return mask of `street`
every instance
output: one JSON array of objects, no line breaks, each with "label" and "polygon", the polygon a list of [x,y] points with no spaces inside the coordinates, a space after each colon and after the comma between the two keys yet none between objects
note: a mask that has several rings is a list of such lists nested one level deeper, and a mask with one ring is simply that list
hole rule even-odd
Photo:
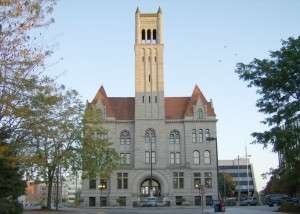
[{"label": "street", "polygon": [[[69,214],[73,213],[78,214],[190,214],[201,213],[201,209],[193,207],[188,208],[115,208],[93,209],[71,209],[69,208],[63,209],[57,212],[31,211],[28,210],[23,213],[25,214],[49,214],[47,213],[56,214]],[[270,214],[275,212],[277,207],[257,206],[252,206],[248,207],[226,207],[226,213],[235,214]],[[206,209],[204,213],[214,213],[212,209]],[[281,213],[277,212],[279,214]]]}]

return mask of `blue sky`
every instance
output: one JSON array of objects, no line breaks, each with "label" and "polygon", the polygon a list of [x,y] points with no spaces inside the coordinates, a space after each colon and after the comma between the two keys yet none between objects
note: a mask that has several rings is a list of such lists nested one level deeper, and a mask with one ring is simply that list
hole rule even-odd
[{"label": "blue sky", "polygon": [[261,173],[266,172],[271,167],[277,167],[277,155],[259,145],[250,145],[252,139],[249,133],[265,129],[260,122],[265,116],[257,112],[255,105],[257,97],[254,89],[246,88],[246,83],[242,82],[234,72],[236,62],[249,62],[254,58],[267,58],[269,51],[279,49],[281,45],[281,39],[300,35],[299,23],[300,19],[300,1],[296,0],[222,0],[180,0],[118,0],[102,1],[90,0],[83,1],[59,0],[54,13],[55,23],[47,29],[43,45],[52,47],[56,53],[48,61],[49,68],[46,72],[54,77],[58,77],[58,81],[71,88],[78,90],[84,101],[92,99],[101,84],[105,87],[108,96],[134,96],[134,20],[135,10],[138,4],[142,12],[156,12],[160,5],[164,16],[164,60],[165,96],[186,96],[191,95],[193,86],[197,83],[207,98],[213,100],[218,119],[219,159],[230,159],[245,155],[245,146],[248,145],[248,153],[252,155],[251,160],[254,166],[258,189],[262,188],[266,181],[261,179]]}]

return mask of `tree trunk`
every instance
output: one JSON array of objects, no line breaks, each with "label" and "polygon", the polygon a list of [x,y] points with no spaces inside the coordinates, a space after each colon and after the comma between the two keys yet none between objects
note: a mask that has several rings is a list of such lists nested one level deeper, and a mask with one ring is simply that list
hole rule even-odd
[{"label": "tree trunk", "polygon": [[56,210],[58,210],[59,198],[59,167],[57,167],[56,172],[56,201],[55,202]]},{"label": "tree trunk", "polygon": [[52,190],[53,180],[53,176],[50,176],[49,178],[48,185],[48,189],[47,204],[47,209],[51,210],[49,209],[51,209],[51,204]]}]

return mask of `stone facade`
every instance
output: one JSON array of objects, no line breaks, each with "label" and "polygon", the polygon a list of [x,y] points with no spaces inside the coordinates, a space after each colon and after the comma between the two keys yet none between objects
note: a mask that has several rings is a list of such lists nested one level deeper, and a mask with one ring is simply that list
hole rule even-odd
[{"label": "stone facade", "polygon": [[137,8],[136,15],[135,66],[135,97],[108,97],[102,86],[90,104],[101,108],[104,118],[104,125],[108,132],[108,140],[113,142],[113,146],[121,156],[121,168],[112,173],[110,179],[105,182],[105,188],[100,190],[101,179],[83,181],[81,196],[83,200],[82,205],[86,207],[93,206],[131,206],[136,202],[150,195],[156,196],[163,201],[170,201],[171,206],[180,205],[199,205],[199,190],[195,188],[195,184],[201,182],[205,187],[205,193],[204,202],[208,205],[217,198],[217,166],[216,141],[208,141],[207,137],[216,137],[216,117],[212,102],[208,102],[197,85],[195,87],[191,96],[185,97],[164,97],[163,61],[163,27],[162,12],[159,8],[158,13],[141,13]]}]

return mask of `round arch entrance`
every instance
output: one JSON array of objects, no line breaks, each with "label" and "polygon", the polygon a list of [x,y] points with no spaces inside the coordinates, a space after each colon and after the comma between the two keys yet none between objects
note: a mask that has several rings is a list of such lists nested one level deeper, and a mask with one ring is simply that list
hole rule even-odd
[{"label": "round arch entrance", "polygon": [[[150,189],[151,179],[149,178],[146,179],[141,183],[140,188],[140,194],[142,197],[146,197],[150,196]],[[158,196],[156,197],[160,196],[161,192],[161,186],[158,180],[154,179],[152,179],[152,189],[153,196]]]}]

